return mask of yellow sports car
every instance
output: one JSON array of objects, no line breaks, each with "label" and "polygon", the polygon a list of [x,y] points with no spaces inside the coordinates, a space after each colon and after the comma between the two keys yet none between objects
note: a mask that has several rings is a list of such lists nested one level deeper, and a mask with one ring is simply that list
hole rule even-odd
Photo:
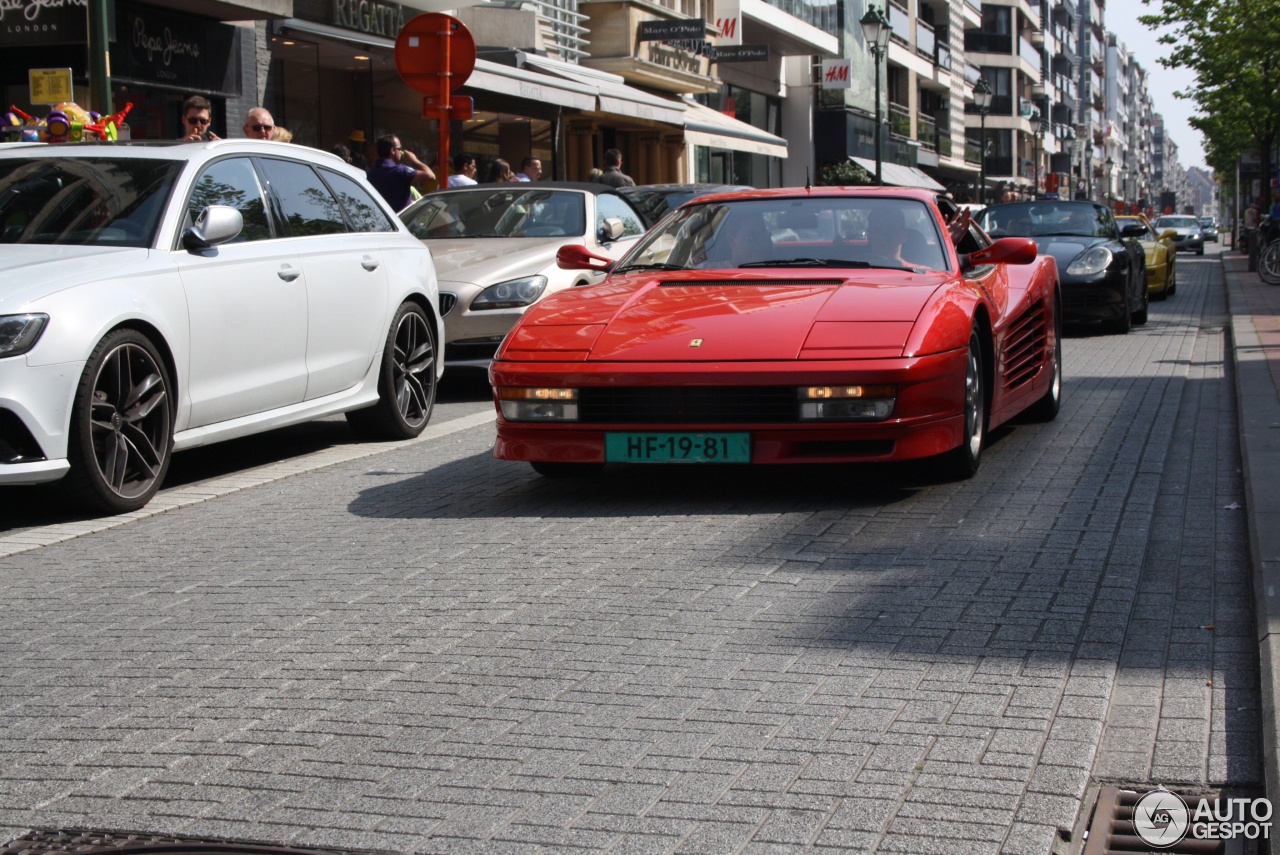
[{"label": "yellow sports car", "polygon": [[1137,236],[1144,249],[1146,264],[1148,294],[1150,298],[1160,300],[1174,295],[1176,291],[1176,246],[1174,240],[1174,231],[1170,229],[1158,235],[1146,216],[1140,215],[1116,215],[1119,228],[1139,222],[1144,228],[1144,233]]}]

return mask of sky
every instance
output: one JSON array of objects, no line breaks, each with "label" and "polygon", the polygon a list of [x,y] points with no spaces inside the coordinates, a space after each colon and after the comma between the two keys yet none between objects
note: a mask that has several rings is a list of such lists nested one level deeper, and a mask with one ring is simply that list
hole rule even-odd
[{"label": "sky", "polygon": [[1195,113],[1193,101],[1174,97],[1173,92],[1192,88],[1196,79],[1194,72],[1186,69],[1167,69],[1160,65],[1159,59],[1168,55],[1170,48],[1157,42],[1160,32],[1146,27],[1137,20],[1139,16],[1158,12],[1158,4],[1145,4],[1138,0],[1112,0],[1105,6],[1104,21],[1107,30],[1117,35],[1117,40],[1133,53],[1136,60],[1148,73],[1148,92],[1152,99],[1155,111],[1164,117],[1167,137],[1178,146],[1178,160],[1184,169],[1196,166],[1206,169],[1201,134],[1187,123]]}]

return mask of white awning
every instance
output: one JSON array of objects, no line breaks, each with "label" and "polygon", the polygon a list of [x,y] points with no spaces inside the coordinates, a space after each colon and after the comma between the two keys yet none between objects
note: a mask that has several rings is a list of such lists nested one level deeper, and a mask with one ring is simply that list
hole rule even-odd
[{"label": "white awning", "polygon": [[463,86],[482,90],[575,109],[590,111],[596,108],[596,92],[594,88],[536,72],[477,58],[475,68]]},{"label": "white awning", "polygon": [[[920,188],[943,192],[947,189],[918,168],[882,161],[881,166],[881,176],[884,183],[896,186]],[[875,160],[854,156],[850,158],[870,174],[875,175]]]},{"label": "white awning", "polygon": [[525,55],[524,65],[539,72],[593,88],[598,95],[598,108],[600,112],[664,123],[678,126],[683,125],[684,105],[627,85],[621,76],[561,61],[534,55]]},{"label": "white awning", "polygon": [[786,140],[719,112],[686,97],[683,102],[686,109],[684,120],[686,143],[785,158],[788,153]]}]

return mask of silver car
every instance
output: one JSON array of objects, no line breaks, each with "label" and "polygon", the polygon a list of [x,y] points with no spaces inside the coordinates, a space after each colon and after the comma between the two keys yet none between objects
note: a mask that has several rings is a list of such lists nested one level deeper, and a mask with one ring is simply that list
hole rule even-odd
[{"label": "silver car", "polygon": [[608,186],[596,183],[550,182],[481,184],[430,193],[400,214],[409,231],[430,248],[438,276],[445,327],[446,359],[449,365],[487,367],[502,340],[529,307],[547,295],[566,288],[602,281],[605,272],[560,270],[556,262],[557,251],[566,244],[585,245],[599,255],[619,260],[647,228],[639,211]]},{"label": "silver car", "polygon": [[1194,251],[1199,257],[1204,254],[1204,238],[1199,221],[1196,217],[1189,215],[1166,215],[1157,219],[1154,225],[1155,230],[1159,235],[1168,230],[1174,231],[1175,246],[1178,251]]}]

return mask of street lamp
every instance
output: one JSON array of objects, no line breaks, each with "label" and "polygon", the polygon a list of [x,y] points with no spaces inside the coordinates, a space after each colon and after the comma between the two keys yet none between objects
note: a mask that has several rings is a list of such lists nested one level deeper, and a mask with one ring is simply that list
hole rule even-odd
[{"label": "street lamp", "polygon": [[875,177],[877,185],[882,183],[881,169],[882,159],[881,99],[880,95],[881,85],[881,60],[886,55],[892,27],[882,12],[874,6],[869,6],[867,12],[860,20],[864,36],[871,51],[875,65]]},{"label": "street lamp", "polygon": [[985,172],[986,146],[985,121],[992,102],[993,92],[984,77],[980,77],[974,88],[974,100],[979,109],[981,116],[980,149],[980,188],[979,204],[986,204],[986,194]]}]

